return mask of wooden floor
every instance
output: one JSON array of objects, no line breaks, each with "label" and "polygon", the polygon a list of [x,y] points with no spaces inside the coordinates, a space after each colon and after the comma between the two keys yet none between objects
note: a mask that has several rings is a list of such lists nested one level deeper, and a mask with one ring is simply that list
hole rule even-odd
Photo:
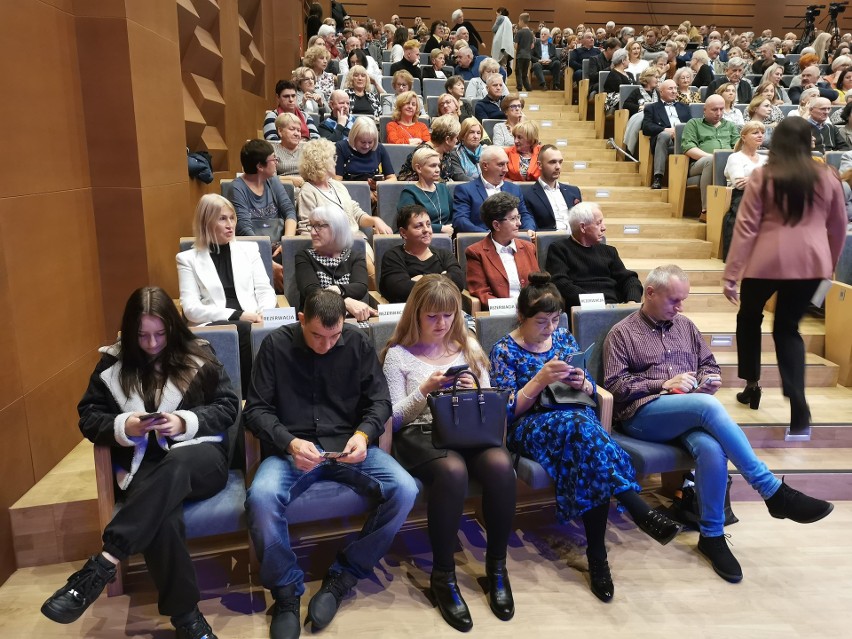
[{"label": "wooden floor", "polygon": [[[465,520],[460,537],[462,545],[457,555],[459,581],[475,622],[470,637],[603,638],[715,637],[738,638],[850,637],[852,622],[852,554],[848,535],[852,524],[852,502],[840,502],[827,520],[807,526],[771,519],[761,502],[734,502],[734,510],[741,522],[728,528],[734,552],[743,566],[745,581],[734,586],[718,578],[695,549],[697,532],[684,532],[666,548],[649,540],[621,515],[613,512],[607,538],[616,589],[614,602],[603,605],[589,592],[580,528],[555,525],[551,506],[518,515],[510,545],[509,566],[518,613],[511,622],[501,622],[492,615],[476,579],[483,573],[484,543],[481,529],[474,520]],[[401,534],[373,577],[361,581],[323,637],[356,639],[460,636],[444,623],[422,591],[428,582],[429,558],[423,529],[412,529]],[[172,637],[168,620],[158,616],[153,588],[144,575],[129,585],[129,594],[114,598],[101,597],[79,622],[65,627],[41,617],[38,607],[80,562],[18,570],[0,589],[0,637],[110,638],[131,637],[164,639]],[[245,550],[195,561],[205,593],[201,608],[220,638],[242,639],[268,637],[268,592],[249,584]],[[317,562],[306,594],[312,595],[339,539],[302,550]],[[304,618],[308,597],[303,597],[302,614]]]}]

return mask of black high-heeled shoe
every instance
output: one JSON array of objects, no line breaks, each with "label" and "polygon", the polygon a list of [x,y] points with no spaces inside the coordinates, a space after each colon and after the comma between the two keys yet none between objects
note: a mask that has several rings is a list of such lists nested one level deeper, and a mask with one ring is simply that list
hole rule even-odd
[{"label": "black high-heeled shoe", "polygon": [[592,559],[588,559],[591,590],[595,596],[605,603],[611,601],[614,596],[614,585],[612,579],[610,568],[606,559]]},{"label": "black high-heeled shoe", "polygon": [[743,391],[736,394],[736,398],[739,403],[748,404],[751,410],[758,410],[762,394],[762,389],[759,385],[749,386],[747,385]]}]

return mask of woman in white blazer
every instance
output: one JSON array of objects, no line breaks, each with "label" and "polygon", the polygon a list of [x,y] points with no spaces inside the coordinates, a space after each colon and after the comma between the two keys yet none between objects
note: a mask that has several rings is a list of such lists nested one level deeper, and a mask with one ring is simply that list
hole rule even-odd
[{"label": "woman in white blazer", "polygon": [[[195,211],[194,223],[195,241],[194,248],[178,253],[176,257],[179,277],[180,299],[184,315],[191,326],[211,324],[216,325],[232,324],[238,328],[242,371],[251,371],[251,324],[262,321],[262,311],[276,307],[277,299],[255,242],[235,242],[236,216],[233,206],[226,198],[215,194],[208,194],[201,197]],[[251,375],[242,375],[247,381]]]}]

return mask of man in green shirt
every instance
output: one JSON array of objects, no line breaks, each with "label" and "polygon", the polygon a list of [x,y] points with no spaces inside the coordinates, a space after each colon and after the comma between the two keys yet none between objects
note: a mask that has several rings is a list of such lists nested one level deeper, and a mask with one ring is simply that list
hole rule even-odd
[{"label": "man in green shirt", "polygon": [[722,118],[725,105],[724,100],[720,95],[713,94],[706,98],[703,118],[693,118],[687,122],[683,131],[681,146],[682,152],[692,160],[688,175],[691,177],[700,175],[700,188],[702,207],[702,221],[706,216],[706,198],[707,188],[712,180],[712,164],[713,152],[717,149],[731,150],[739,137],[738,129],[734,124]]}]

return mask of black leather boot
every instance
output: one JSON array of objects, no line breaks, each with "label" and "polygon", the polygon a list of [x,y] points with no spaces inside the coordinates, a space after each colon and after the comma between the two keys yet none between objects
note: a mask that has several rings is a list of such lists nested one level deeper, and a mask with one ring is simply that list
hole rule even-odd
[{"label": "black leather boot", "polygon": [[498,618],[504,621],[508,621],[514,616],[515,608],[505,560],[494,560],[486,558],[486,574],[488,585],[489,604],[492,611]]},{"label": "black leather boot", "polygon": [[433,570],[430,582],[430,590],[442,616],[449,625],[462,632],[470,631],[473,625],[469,609],[459,590],[456,579],[455,571],[447,571]]}]

